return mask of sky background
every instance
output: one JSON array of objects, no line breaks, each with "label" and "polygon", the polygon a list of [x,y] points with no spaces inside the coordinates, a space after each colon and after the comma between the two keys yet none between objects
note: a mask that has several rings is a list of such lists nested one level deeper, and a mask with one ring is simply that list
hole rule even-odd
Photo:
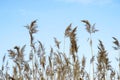
[{"label": "sky background", "polygon": [[[22,46],[26,43],[28,47],[29,45],[29,36],[27,31],[28,30],[23,27],[27,25],[32,21],[37,19],[37,23],[39,32],[35,35],[35,39],[40,40],[44,45],[46,49],[46,53],[49,54],[49,52],[50,46],[55,47],[54,41],[53,37],[56,37],[60,42],[61,40],[63,44],[64,36],[64,31],[69,24],[72,23],[72,27],[74,28],[74,27],[78,26],[77,32],[77,36],[79,48],[79,55],[80,57],[84,55],[88,59],[89,59],[91,55],[90,53],[90,49],[88,41],[87,43],[87,39],[90,35],[86,32],[85,27],[81,20],[89,20],[91,24],[97,23],[96,24],[96,28],[100,31],[96,33],[93,36],[93,44],[95,56],[97,55],[97,51],[98,39],[102,40],[108,53],[111,61],[112,59],[113,63],[111,64],[116,65],[115,57],[118,56],[117,52],[113,50],[112,45],[113,47],[112,41],[113,41],[112,37],[114,36],[120,40],[120,1],[118,0],[16,0],[1,0],[0,3],[0,68],[2,64],[2,58],[6,53],[7,55],[7,50],[12,49],[13,49],[14,46],[19,45],[17,46]],[[68,53],[67,49],[65,53]]]}]

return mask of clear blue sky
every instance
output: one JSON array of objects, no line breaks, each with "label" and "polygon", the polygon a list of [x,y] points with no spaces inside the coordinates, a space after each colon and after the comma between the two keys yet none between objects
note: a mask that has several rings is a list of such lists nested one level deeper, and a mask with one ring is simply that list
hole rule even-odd
[{"label": "clear blue sky", "polygon": [[7,50],[12,48],[16,45],[23,46],[21,45],[28,44],[29,40],[28,31],[23,27],[28,24],[33,20],[38,19],[37,23],[39,28],[39,32],[36,35],[36,39],[39,39],[44,45],[48,52],[51,45],[54,47],[54,43],[53,37],[57,37],[60,41],[63,41],[64,31],[67,26],[71,23],[73,23],[73,27],[78,26],[77,34],[78,41],[79,46],[80,44],[79,55],[84,55],[87,57],[91,56],[90,55],[89,46],[87,42],[87,39],[89,36],[85,30],[84,24],[79,21],[85,19],[90,20],[91,24],[97,23],[96,24],[96,29],[97,27],[100,31],[94,35],[94,50],[95,54],[97,53],[97,49],[98,39],[101,39],[105,45],[106,49],[108,49],[108,53],[110,53],[111,59],[112,61],[117,54],[113,52],[112,45],[113,47],[112,40],[113,42],[112,37],[114,36],[118,38],[120,41],[120,1],[118,0],[16,0],[1,0],[0,3],[0,67],[2,63],[2,58],[5,53],[7,53]]}]

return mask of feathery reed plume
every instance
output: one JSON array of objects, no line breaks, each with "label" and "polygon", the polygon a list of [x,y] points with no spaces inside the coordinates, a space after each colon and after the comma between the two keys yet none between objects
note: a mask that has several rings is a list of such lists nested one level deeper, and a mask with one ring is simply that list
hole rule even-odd
[{"label": "feathery reed plume", "polygon": [[77,46],[76,33],[75,34],[77,27],[75,27],[72,31],[70,35],[71,47],[71,49],[70,49],[73,54],[76,52],[77,54],[78,50]]},{"label": "feathery reed plume", "polygon": [[75,27],[72,31],[71,27],[71,23],[66,29],[65,32],[65,36],[68,37],[69,37],[71,46],[70,49],[70,54],[72,54],[73,58],[74,62],[75,60],[76,55],[74,54],[78,52],[77,42],[76,37],[76,31],[77,27]]},{"label": "feathery reed plume", "polygon": [[66,41],[65,43],[65,38],[70,36],[72,23],[70,24],[69,24],[65,30],[64,35],[64,44],[63,51],[65,54],[65,47],[66,43],[65,45]]},{"label": "feathery reed plume", "polygon": [[72,24],[71,24],[66,28],[65,33],[66,38],[67,37],[70,36],[71,28]]},{"label": "feathery reed plume", "polygon": [[117,38],[113,37],[111,37],[115,40],[113,42],[115,46],[113,46],[114,50],[118,50],[119,51],[118,56],[119,57],[115,59],[118,61],[118,66],[119,70],[118,75],[119,73],[118,78],[120,78],[120,43]]},{"label": "feathery reed plume", "polygon": [[114,39],[113,43],[115,44],[115,47],[112,47],[116,50],[119,50],[120,48],[120,44],[118,40],[116,39],[118,38],[112,37]]},{"label": "feathery reed plume", "polygon": [[83,69],[85,67],[86,59],[84,55],[82,59],[82,63]]},{"label": "feathery reed plume", "polygon": [[97,63],[98,61],[97,66],[97,71],[98,79],[108,80],[107,79],[107,75],[108,71],[112,69],[111,64],[110,66],[110,62],[107,56],[108,56],[108,53],[107,53],[101,40],[99,40],[99,44],[98,49],[99,49],[97,59]]},{"label": "feathery reed plume", "polygon": [[32,21],[30,25],[24,26],[29,30],[30,40],[30,45],[34,50],[35,52],[34,40],[34,36],[32,35],[38,32],[36,23],[37,21],[38,20],[33,20],[35,21]]},{"label": "feathery reed plume", "polygon": [[9,56],[11,59],[15,58],[16,54],[13,50],[8,50]]},{"label": "feathery reed plume", "polygon": [[90,22],[87,20],[81,20],[81,22],[85,23],[86,29],[89,34],[96,33],[94,32],[100,31],[95,28],[95,24],[94,24],[91,26]]},{"label": "feathery reed plume", "polygon": [[59,50],[60,47],[60,43],[62,42],[58,41],[54,36],[54,40],[56,45]]},{"label": "feathery reed plume", "polygon": [[38,41],[39,45],[40,52],[38,52],[40,56],[40,63],[45,70],[46,57],[45,56],[45,48],[44,47],[40,41]]}]

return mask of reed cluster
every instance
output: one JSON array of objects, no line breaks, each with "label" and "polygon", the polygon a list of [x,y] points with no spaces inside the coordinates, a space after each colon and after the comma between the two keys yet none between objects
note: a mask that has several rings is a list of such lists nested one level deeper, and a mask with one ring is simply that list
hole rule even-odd
[{"label": "reed cluster", "polygon": [[[27,29],[29,33],[29,37],[30,43],[28,47],[29,47],[29,52],[27,53],[25,53],[26,48],[26,44],[21,47],[16,45],[11,49],[8,50],[8,56],[4,55],[3,59],[3,63],[0,72],[0,80],[120,80],[120,43],[118,39],[114,37],[113,38],[113,45],[114,43],[113,49],[118,51],[118,57],[116,60],[118,61],[118,65],[115,66],[119,68],[118,69],[117,71],[112,67],[111,62],[113,61],[110,61],[108,56],[109,54],[105,48],[103,43],[100,39],[99,41],[98,48],[98,53],[94,53],[93,50],[93,45],[92,34],[98,31],[95,27],[95,24],[91,25],[89,21],[87,20],[82,20],[81,22],[85,23],[86,30],[90,35],[89,40],[91,52],[91,59],[90,61],[92,65],[92,74],[89,73],[86,69],[86,58],[84,55],[81,60],[79,57],[79,54],[77,42],[77,31],[76,33],[77,27],[73,28],[72,29],[72,24],[68,25],[68,26],[65,30],[64,34],[65,38],[69,38],[70,45],[69,48],[69,52],[61,51],[61,47],[63,46],[60,46],[61,42],[54,37],[54,40],[56,47],[52,47],[50,48],[50,52],[48,53],[46,53],[45,48],[41,41],[38,40],[38,41],[35,40],[34,35],[35,34],[38,32],[37,25],[37,21],[35,20],[31,22],[30,25],[25,26]],[[9,57],[10,61],[6,61],[6,57]],[[12,62],[14,64],[11,66],[8,65],[10,64],[7,64]],[[30,55],[29,56],[26,60],[26,54]],[[12,70],[12,74],[8,72]],[[11,70],[9,70],[9,67],[12,67]],[[50,55],[48,56],[46,56],[46,54]],[[93,55],[96,54],[97,56]],[[64,44],[65,46],[65,41]]]}]

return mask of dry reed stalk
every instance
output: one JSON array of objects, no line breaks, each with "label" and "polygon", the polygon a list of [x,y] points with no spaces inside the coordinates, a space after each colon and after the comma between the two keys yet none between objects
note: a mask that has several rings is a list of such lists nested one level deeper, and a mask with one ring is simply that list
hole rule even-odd
[{"label": "dry reed stalk", "polygon": [[91,25],[89,21],[87,20],[81,20],[81,22],[85,23],[86,29],[87,31],[90,35],[89,40],[91,52],[92,58],[91,59],[92,67],[92,71],[93,77],[92,75],[92,80],[94,80],[94,58],[93,45],[92,40],[93,42],[92,38],[92,34],[98,31],[95,27],[95,24]]}]

